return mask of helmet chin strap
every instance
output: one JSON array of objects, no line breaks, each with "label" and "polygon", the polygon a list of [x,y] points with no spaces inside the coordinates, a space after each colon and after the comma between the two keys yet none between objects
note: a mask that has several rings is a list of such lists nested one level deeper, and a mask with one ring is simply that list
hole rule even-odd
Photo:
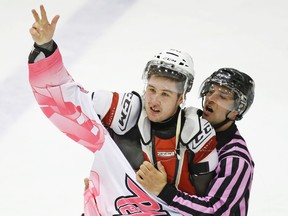
[{"label": "helmet chin strap", "polygon": [[219,123],[212,125],[215,130],[221,127],[230,121],[234,121],[229,118],[228,117],[228,116],[231,111],[228,113],[227,112],[226,119],[225,120]]}]

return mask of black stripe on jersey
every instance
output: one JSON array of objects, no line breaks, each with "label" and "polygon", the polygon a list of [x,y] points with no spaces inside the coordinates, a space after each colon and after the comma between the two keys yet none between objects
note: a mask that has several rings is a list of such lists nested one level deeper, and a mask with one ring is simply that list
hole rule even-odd
[{"label": "black stripe on jersey", "polygon": [[199,211],[197,211],[184,205],[181,205],[181,207],[179,206],[178,205],[178,209],[182,211],[187,213],[190,212],[188,213],[192,215],[203,216],[213,216],[217,215],[213,213],[213,214],[204,213]]},{"label": "black stripe on jersey", "polygon": [[[230,144],[226,146],[222,150],[218,152],[219,154],[219,161],[226,157],[231,156],[236,156],[244,158],[248,163],[253,164],[249,156],[250,155],[248,150],[246,146],[237,142],[236,143]],[[245,151],[243,152],[239,151],[239,149],[241,149]],[[235,150],[233,149],[233,151],[228,151],[232,149],[232,148],[235,148]]]},{"label": "black stripe on jersey", "polygon": [[[175,207],[181,211],[188,213],[192,215],[207,216],[212,216],[216,215],[214,213],[210,214],[201,212],[196,210],[192,208],[187,206],[188,205],[182,205],[181,203],[172,201],[170,204],[171,206]],[[193,196],[186,194],[182,193],[181,196],[184,200],[191,201],[193,203],[201,205],[207,207],[212,207],[213,205],[214,204],[210,202],[210,203],[204,201],[200,201],[198,198],[194,199]]]}]

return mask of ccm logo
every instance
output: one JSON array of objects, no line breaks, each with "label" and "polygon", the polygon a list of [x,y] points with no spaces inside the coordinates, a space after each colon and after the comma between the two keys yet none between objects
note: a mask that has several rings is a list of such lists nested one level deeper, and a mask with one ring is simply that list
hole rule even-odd
[{"label": "ccm logo", "polygon": [[132,107],[131,104],[132,99],[133,95],[132,93],[126,93],[124,96],[122,101],[121,102],[122,109],[121,111],[120,118],[118,122],[119,124],[118,126],[121,131],[124,131],[126,129],[127,125],[131,112]]},{"label": "ccm logo", "polygon": [[211,127],[210,123],[206,122],[203,129],[200,134],[197,135],[193,141],[193,149],[195,149],[199,147],[199,145],[200,145],[208,138],[209,138],[212,132],[212,125]]}]

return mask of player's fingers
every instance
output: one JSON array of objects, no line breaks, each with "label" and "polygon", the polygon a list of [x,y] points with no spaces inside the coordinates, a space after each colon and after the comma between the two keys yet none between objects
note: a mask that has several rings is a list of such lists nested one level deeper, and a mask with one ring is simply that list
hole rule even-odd
[{"label": "player's fingers", "polygon": [[39,32],[34,28],[30,28],[29,30],[30,34],[34,37],[38,37],[39,36]]},{"label": "player's fingers", "polygon": [[144,172],[144,174],[149,172],[149,170],[145,163],[141,164],[140,167],[139,172],[140,170],[143,174]]},{"label": "player's fingers", "polygon": [[137,183],[138,182],[140,183],[143,182],[143,179],[137,171],[136,176]]},{"label": "player's fingers", "polygon": [[153,170],[154,168],[153,164],[147,161],[145,161],[144,160],[143,165],[145,165],[148,170]]},{"label": "player's fingers", "polygon": [[40,22],[35,22],[34,24],[33,22],[32,28],[36,29],[40,29],[41,27],[39,23]]},{"label": "player's fingers", "polygon": [[51,24],[53,27],[54,28],[55,28],[58,21],[60,17],[61,16],[57,15],[52,19]]},{"label": "player's fingers", "polygon": [[166,172],[165,168],[159,160],[157,163],[157,167],[160,172],[164,175],[166,176],[167,175]]},{"label": "player's fingers", "polygon": [[36,10],[34,9],[32,9],[32,13],[34,18],[36,22],[39,22],[40,20],[39,16]]},{"label": "player's fingers", "polygon": [[84,180],[85,190],[86,191],[89,187],[89,178],[85,178]]},{"label": "player's fingers", "polygon": [[43,5],[40,5],[41,16],[43,21],[46,22],[48,22],[46,11]]}]

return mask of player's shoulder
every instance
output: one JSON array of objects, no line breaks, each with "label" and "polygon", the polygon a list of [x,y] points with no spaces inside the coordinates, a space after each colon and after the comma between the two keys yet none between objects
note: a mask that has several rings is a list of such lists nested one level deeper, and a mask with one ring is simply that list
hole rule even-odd
[{"label": "player's shoulder", "polygon": [[117,105],[115,108],[115,113],[111,126],[115,133],[119,135],[122,135],[126,133],[137,124],[141,112],[142,106],[142,100],[140,95],[136,92],[132,91],[132,92],[123,93],[119,93],[118,96],[119,97]]},{"label": "player's shoulder", "polygon": [[190,143],[191,141],[195,139],[199,139],[199,137],[205,138],[210,137],[215,135],[215,132],[213,128],[210,123],[206,120],[202,118],[202,110],[198,108],[194,107],[190,106],[192,107],[187,107],[184,109],[185,115],[185,122],[182,129],[181,138],[182,142],[186,144]]},{"label": "player's shoulder", "polygon": [[189,106],[191,107],[186,107],[184,110],[185,114],[185,118],[189,120],[192,120],[194,123],[195,124],[199,123],[201,126],[207,125],[211,125],[210,124],[206,119],[202,118],[203,111],[200,109],[195,107]]}]

